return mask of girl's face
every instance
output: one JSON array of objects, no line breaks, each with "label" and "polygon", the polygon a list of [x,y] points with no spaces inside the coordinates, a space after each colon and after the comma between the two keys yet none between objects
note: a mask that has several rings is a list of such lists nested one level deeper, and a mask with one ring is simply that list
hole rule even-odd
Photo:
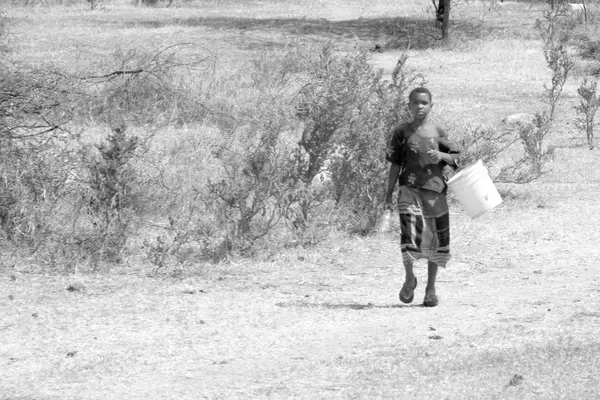
[{"label": "girl's face", "polygon": [[422,120],[425,119],[430,112],[432,108],[432,104],[429,96],[425,93],[414,93],[410,101],[409,109],[414,119]]}]

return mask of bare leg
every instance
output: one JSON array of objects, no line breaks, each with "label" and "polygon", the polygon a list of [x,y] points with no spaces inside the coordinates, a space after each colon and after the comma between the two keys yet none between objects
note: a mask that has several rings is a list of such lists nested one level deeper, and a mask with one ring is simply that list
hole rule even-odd
[{"label": "bare leg", "polygon": [[415,277],[413,269],[413,262],[407,261],[405,263],[404,261],[405,275],[405,282],[409,287],[413,287],[415,282]]},{"label": "bare leg", "polygon": [[438,270],[438,266],[435,262],[428,261],[428,281],[426,289],[426,295],[435,295],[436,293],[435,284]]},{"label": "bare leg", "polygon": [[438,305],[438,299],[436,295],[435,283],[437,275],[438,267],[436,263],[429,261],[428,264],[428,279],[427,286],[425,292],[424,305],[428,307],[434,307]]},{"label": "bare leg", "polygon": [[404,262],[405,274],[405,281],[403,285],[399,295],[402,302],[406,303],[410,303],[414,297],[414,289],[416,288],[417,282],[416,278],[413,271],[413,262]]}]

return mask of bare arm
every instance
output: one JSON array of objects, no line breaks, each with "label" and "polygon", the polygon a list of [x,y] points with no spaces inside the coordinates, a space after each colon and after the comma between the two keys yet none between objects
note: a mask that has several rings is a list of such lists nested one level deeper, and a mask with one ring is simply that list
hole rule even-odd
[{"label": "bare arm", "polygon": [[456,166],[456,162],[455,159],[452,154],[445,153],[440,151],[432,150],[428,152],[432,159],[437,162],[443,161],[452,166]]},{"label": "bare arm", "polygon": [[390,167],[388,178],[388,186],[386,194],[385,209],[392,209],[392,198],[395,187],[400,171],[400,166],[392,163]]},{"label": "bare arm", "polygon": [[459,147],[458,143],[450,139],[449,139],[448,135],[445,130],[438,126],[437,125],[437,129],[439,137],[438,142],[439,140],[440,151],[432,150],[429,153],[433,160],[437,162],[441,162],[442,161],[451,166],[457,167],[459,163]]}]

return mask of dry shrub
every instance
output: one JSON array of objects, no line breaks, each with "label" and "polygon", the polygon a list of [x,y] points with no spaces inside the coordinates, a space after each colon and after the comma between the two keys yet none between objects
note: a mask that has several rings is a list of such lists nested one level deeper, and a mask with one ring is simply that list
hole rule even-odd
[{"label": "dry shrub", "polygon": [[[575,44],[578,50],[577,55],[586,62],[588,63],[587,71],[589,75],[600,76],[600,31],[599,24],[594,24],[592,29],[589,25],[584,29],[578,29],[579,33],[576,37]],[[600,17],[600,12],[598,14]]]},{"label": "dry shrub", "polygon": [[206,261],[220,261],[228,255],[228,248],[224,238],[222,228],[226,223],[217,218],[215,201],[207,191],[208,179],[219,174],[218,166],[211,154],[212,149],[220,143],[222,138],[218,129],[205,126],[192,129],[170,129],[158,132],[145,144],[145,148],[136,164],[141,175],[140,179],[144,198],[141,200],[145,225],[138,233],[142,237],[144,256],[155,267],[157,272],[163,273],[184,268],[192,263]]},{"label": "dry shrub", "polygon": [[[544,43],[544,56],[552,74],[550,84],[545,86],[543,98],[547,108],[531,116],[531,120],[521,121],[511,124],[510,129],[497,129],[485,126],[466,127],[458,137],[464,150],[463,163],[467,165],[479,159],[497,171],[493,179],[504,182],[527,183],[537,179],[547,171],[547,164],[554,156],[554,148],[547,145],[547,138],[553,127],[556,110],[565,84],[574,65],[567,50],[572,22],[563,6],[557,7],[545,13],[543,20],[538,21],[537,25]],[[507,153],[518,156],[509,157]]]},{"label": "dry shrub", "polygon": [[128,241],[135,232],[140,213],[138,176],[131,163],[136,156],[137,138],[126,134],[124,128],[116,128],[97,143],[74,141],[66,152],[71,158],[60,160],[69,166],[69,175],[65,182],[65,188],[55,200],[52,213],[47,215],[45,223],[46,234],[41,245],[34,253],[35,259],[48,269],[70,271],[88,269],[97,270],[103,266],[121,262]]},{"label": "dry shrub", "polygon": [[187,45],[181,44],[153,50],[142,50],[138,49],[128,50],[118,49],[113,52],[110,59],[104,62],[96,74],[83,78],[89,86],[88,91],[92,95],[90,101],[83,109],[86,113],[80,116],[90,122],[110,125],[120,123],[130,126],[164,126],[172,124],[190,124],[202,121],[208,114],[202,102],[205,95],[201,87],[194,88],[192,79],[184,80],[180,77],[193,76],[202,79],[213,71],[214,60],[211,56],[181,57]]},{"label": "dry shrub", "polygon": [[[38,83],[23,73],[14,73],[7,81],[24,89],[23,106],[14,108],[9,97],[0,97],[3,128],[9,126],[3,175],[9,184],[0,193],[0,220],[7,236],[35,237],[36,254],[51,266],[89,264],[121,261],[139,236],[146,259],[160,271],[207,260],[220,261],[232,254],[249,255],[290,245],[312,245],[331,229],[338,228],[354,232],[368,233],[382,210],[387,167],[384,156],[391,128],[406,117],[407,92],[425,80],[406,68],[406,56],[401,57],[390,82],[374,69],[364,48],[340,53],[329,43],[286,48],[281,54],[262,53],[242,72],[218,79],[213,73],[211,58],[184,61],[181,45],[154,51],[116,52],[77,88],[92,98],[73,97],[67,83],[47,76]],[[493,164],[501,151],[516,140],[521,140],[535,172],[541,171],[547,152],[543,142],[551,118],[539,119],[538,130],[511,137],[484,127],[470,129],[461,137],[468,158],[480,158]],[[125,123],[131,130],[110,132],[103,142],[84,143],[65,130],[64,140],[57,134],[72,118],[73,104],[77,104],[79,122],[102,127]],[[547,54],[560,67],[561,51]],[[557,99],[560,91],[548,89],[548,98]],[[23,137],[14,141],[14,131]]]},{"label": "dry shrub", "polygon": [[135,180],[129,165],[136,142],[124,137],[124,132],[115,131],[106,144],[95,146],[80,141],[80,131],[72,129],[78,114],[86,103],[85,88],[77,77],[49,68],[31,68],[5,60],[4,67],[0,72],[0,136],[2,157],[0,163],[0,170],[3,178],[0,187],[0,226],[7,244],[33,255],[35,259],[53,269],[72,270],[75,265],[85,261],[97,266],[100,261],[119,261],[122,250],[130,232],[130,222],[133,218],[134,202],[131,188]]},{"label": "dry shrub", "polygon": [[461,161],[463,165],[469,165],[481,159],[483,163],[488,166],[496,165],[501,154],[518,142],[519,138],[512,129],[498,129],[488,126],[481,125],[479,126],[468,126],[461,129],[462,131],[457,135],[457,139],[462,150]]},{"label": "dry shrub", "polygon": [[289,203],[293,180],[288,179],[289,162],[278,136],[285,131],[276,125],[272,129],[262,126],[257,126],[252,129],[241,129],[235,141],[227,148],[221,147],[214,155],[221,162],[223,175],[218,179],[210,179],[209,190],[217,201],[216,211],[225,228],[222,234],[227,242],[234,250],[246,253],[251,249],[255,241],[267,235],[283,216]]},{"label": "dry shrub", "polygon": [[71,80],[65,75],[49,69],[33,69],[4,60],[0,69],[0,137],[1,145],[0,170],[3,178],[0,187],[0,227],[8,239],[16,244],[26,243],[34,248],[40,246],[49,228],[47,222],[61,197],[65,193],[72,169],[72,154],[68,143],[76,136],[68,128],[76,105],[73,94],[76,90]]},{"label": "dry shrub", "polygon": [[[312,47],[290,50],[279,56],[261,54],[252,62],[252,70],[233,84],[218,83],[235,102],[222,106],[223,97],[212,97],[206,104],[208,109],[227,110],[230,121],[236,121],[229,130],[217,118],[204,119],[205,129],[218,131],[211,139],[210,151],[202,157],[211,173],[195,184],[178,188],[168,221],[146,243],[148,258],[160,269],[183,258],[220,260],[231,254],[255,254],[261,249],[269,251],[292,244],[309,245],[319,241],[322,233],[336,227],[363,232],[370,230],[380,211],[384,197],[383,182],[387,166],[383,158],[390,129],[404,117],[408,88],[423,80],[405,69],[406,56],[399,61],[392,82],[384,80],[379,71],[374,71],[368,59],[368,53],[362,50],[340,54],[328,43],[320,44],[317,51]],[[183,192],[189,195],[185,206]]]},{"label": "dry shrub", "polygon": [[185,134],[185,148],[164,150],[168,153],[177,152],[166,157],[152,156],[154,166],[161,159],[170,163],[184,160],[191,170],[199,171],[192,181],[178,181],[173,175],[175,164],[160,165],[150,181],[157,195],[170,205],[161,219],[168,215],[168,220],[154,227],[154,232],[146,242],[148,258],[160,270],[166,270],[181,262],[188,263],[194,260],[220,261],[232,254],[251,254],[263,242],[285,215],[293,189],[289,178],[292,120],[289,98],[290,84],[285,60],[264,54],[253,61],[251,72],[243,75],[233,75],[230,79],[214,78],[208,85],[212,90],[204,104],[209,112],[196,135]]},{"label": "dry shrub", "polygon": [[537,179],[547,171],[547,165],[554,155],[554,148],[546,145],[546,139],[553,127],[557,107],[564,88],[574,64],[568,52],[568,46],[573,29],[573,24],[568,14],[567,6],[563,4],[544,13],[543,19],[538,20],[536,25],[540,33],[544,46],[544,55],[547,65],[551,71],[551,79],[550,84],[545,86],[543,99],[547,109],[536,113],[532,124],[523,124],[518,127],[517,132],[522,145],[523,153],[522,157],[511,165],[504,167],[499,175],[498,179],[509,182],[526,183]]},{"label": "dry shrub", "polygon": [[336,204],[348,209],[351,213],[359,218],[359,224],[352,228],[367,233],[372,229],[380,214],[385,196],[385,186],[382,182],[390,165],[382,158],[389,140],[392,128],[405,119],[408,101],[408,93],[415,86],[421,85],[425,82],[421,76],[406,70],[407,55],[401,56],[393,72],[391,81],[384,80],[380,71],[373,71],[363,53],[358,53],[360,62],[365,67],[357,80],[364,83],[358,85],[357,98],[346,128],[339,139],[339,149],[332,155],[330,168]]},{"label": "dry shrub", "polygon": [[[307,67],[302,88],[297,98],[297,114],[303,126],[302,136],[296,151],[296,174],[303,184],[305,197],[299,202],[299,221],[294,225],[302,228],[312,220],[320,221],[318,207],[327,201],[333,201],[338,208],[346,208],[349,212],[340,215],[352,215],[351,230],[366,232],[372,228],[380,210],[384,196],[382,181],[387,167],[383,157],[391,128],[403,119],[406,106],[407,88],[423,82],[423,78],[407,70],[405,55],[399,60],[391,82],[384,80],[380,71],[375,71],[369,62],[369,55],[363,48],[347,54],[338,54],[330,43],[325,43],[318,52],[311,52],[312,57],[307,57],[303,63]],[[348,221],[339,220],[340,225],[349,226]],[[318,175],[323,182],[314,181]],[[315,215],[310,214],[314,207]]]},{"label": "dry shrub", "polygon": [[218,218],[226,229],[222,233],[226,245],[236,252],[248,253],[253,247],[256,241],[268,235],[284,216],[294,197],[296,178],[292,175],[291,142],[288,136],[293,130],[289,93],[291,83],[290,64],[283,59],[261,54],[253,62],[253,69],[248,78],[240,80],[237,97],[239,101],[235,118],[239,122],[237,127],[224,136],[222,142],[214,148],[213,155],[218,161],[221,171],[221,176],[209,180],[209,191],[215,201],[213,205]]},{"label": "dry shrub", "polygon": [[598,124],[595,120],[596,113],[600,105],[600,95],[597,89],[598,80],[588,80],[586,77],[577,90],[580,98],[580,104],[575,107],[579,115],[576,122],[580,130],[585,131],[589,149],[593,150],[595,146],[594,143],[594,132],[595,128]]},{"label": "dry shrub", "polygon": [[[90,146],[82,147],[81,151],[82,175],[80,179],[81,201],[84,219],[80,219],[80,225],[83,229],[73,232],[76,241],[87,244],[88,252],[93,249],[92,253],[96,258],[116,262],[121,261],[121,251],[125,246],[131,227],[137,205],[137,175],[132,165],[138,145],[138,140],[136,136],[127,135],[124,127],[116,127],[107,137],[105,142]],[[87,222],[87,230],[83,226],[83,221]]]},{"label": "dry shrub", "polygon": [[[527,183],[537,179],[547,171],[547,165],[554,155],[554,148],[547,145],[546,140],[554,125],[554,120],[559,101],[573,65],[567,49],[573,24],[564,5],[558,5],[551,10],[546,12],[543,19],[538,21],[537,25],[544,44],[544,56],[552,74],[550,84],[545,86],[543,98],[546,108],[532,116],[526,121],[515,121],[509,129],[497,129],[481,126],[473,128],[466,128],[460,139],[462,146],[465,151],[463,158],[465,165],[480,159],[487,165],[492,166],[499,172],[493,177],[500,182]],[[510,157],[506,162],[507,150],[512,154],[517,154],[516,158]]]}]

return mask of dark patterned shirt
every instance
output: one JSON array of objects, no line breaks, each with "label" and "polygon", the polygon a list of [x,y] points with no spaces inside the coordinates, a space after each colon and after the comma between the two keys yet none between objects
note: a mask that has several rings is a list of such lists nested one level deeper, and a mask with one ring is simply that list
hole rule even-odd
[{"label": "dark patterned shirt", "polygon": [[[447,153],[455,154],[459,153],[457,144],[446,137],[439,137],[431,138],[421,136],[413,131],[409,124],[402,124],[393,131],[392,138],[388,147],[386,157],[387,160],[401,167],[399,179],[399,184],[424,189],[428,189],[440,193],[445,193],[447,189],[446,182],[443,172],[444,167],[448,165],[445,161],[435,162],[427,152],[431,150],[436,150]],[[459,156],[453,156],[457,162]]]}]

